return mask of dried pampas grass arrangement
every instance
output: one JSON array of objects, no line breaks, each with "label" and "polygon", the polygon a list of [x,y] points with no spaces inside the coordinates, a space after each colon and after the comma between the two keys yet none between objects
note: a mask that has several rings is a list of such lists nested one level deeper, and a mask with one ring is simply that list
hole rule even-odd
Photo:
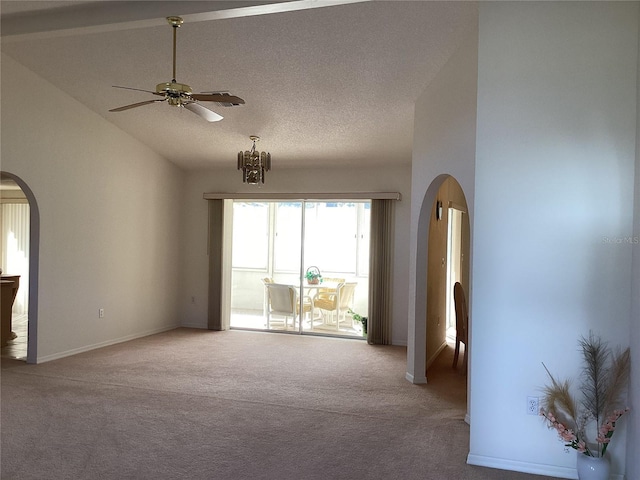
[{"label": "dried pampas grass arrangement", "polygon": [[554,377],[543,363],[552,383],[545,386],[540,414],[545,418],[550,428],[554,428],[567,447],[571,447],[588,456],[603,457],[616,427],[616,422],[629,409],[624,407],[624,395],[628,385],[630,369],[630,349],[612,351],[607,344],[590,332],[588,337],[580,337],[579,344],[584,362],[580,378],[582,382],[580,386],[581,400],[577,401],[572,391],[569,380],[560,381]]}]

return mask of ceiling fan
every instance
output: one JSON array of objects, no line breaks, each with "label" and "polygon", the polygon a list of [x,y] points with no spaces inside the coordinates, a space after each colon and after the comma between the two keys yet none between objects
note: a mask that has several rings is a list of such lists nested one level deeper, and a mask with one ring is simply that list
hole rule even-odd
[{"label": "ceiling fan", "polygon": [[119,86],[113,87],[125,89],[147,92],[164,98],[148,100],[108,110],[111,112],[118,112],[145,105],[161,102],[166,102],[170,105],[185,108],[198,115],[207,121],[214,122],[224,119],[222,116],[203,106],[199,102],[213,102],[220,106],[227,107],[241,105],[245,103],[243,99],[225,92],[207,92],[193,94],[190,86],[185,84],[177,83],[176,78],[176,35],[177,29],[182,25],[183,21],[182,17],[172,16],[166,18],[168,22],[173,28],[173,74],[171,82],[157,84],[155,91]]}]

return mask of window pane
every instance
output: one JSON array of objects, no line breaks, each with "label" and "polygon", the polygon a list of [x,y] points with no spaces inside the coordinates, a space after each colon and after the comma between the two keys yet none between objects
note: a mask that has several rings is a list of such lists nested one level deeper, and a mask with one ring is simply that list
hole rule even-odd
[{"label": "window pane", "polygon": [[233,268],[243,268],[258,269],[266,271],[268,262],[269,235],[269,209],[267,203],[244,202],[233,202],[233,229],[232,264]]},{"label": "window pane", "polygon": [[367,277],[369,274],[369,258],[370,236],[370,223],[371,203],[367,202],[359,205],[361,214],[360,219],[358,249],[358,276],[363,276]]},{"label": "window pane", "polygon": [[356,273],[357,210],[355,203],[332,202],[320,203],[308,202],[306,206],[305,215],[305,267],[316,266],[323,272]]},{"label": "window pane", "polygon": [[286,272],[299,274],[300,269],[301,231],[301,218],[302,204],[299,202],[280,202],[276,204],[275,232],[274,241],[274,272]]}]

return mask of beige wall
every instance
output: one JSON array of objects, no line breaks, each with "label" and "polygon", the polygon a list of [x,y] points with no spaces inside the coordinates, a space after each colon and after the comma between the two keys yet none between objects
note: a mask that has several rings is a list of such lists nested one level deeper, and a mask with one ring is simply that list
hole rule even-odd
[{"label": "beige wall", "polygon": [[[638,245],[605,243],[603,237],[626,238],[638,229],[637,130],[638,2],[480,2],[478,34],[463,45],[417,100],[412,173],[412,191],[408,379],[417,383],[424,360],[419,349],[427,332],[421,323],[427,311],[423,305],[426,280],[424,247],[428,244],[428,213],[447,174],[453,175],[464,188],[470,211],[472,248],[470,298],[471,329],[469,409],[471,428],[469,463],[500,469],[526,471],[555,477],[575,478],[575,455],[566,455],[553,434],[535,417],[525,415],[526,396],[538,396],[546,379],[542,360],[563,378],[575,376],[581,365],[575,341],[591,329],[616,345],[625,346],[638,340]],[[638,475],[638,456],[624,452],[638,452],[637,428],[625,443],[627,427],[623,426],[609,449],[614,474]],[[630,399],[631,407],[638,411],[638,382],[634,382]],[[514,431],[525,432],[522,441],[513,442]],[[633,413],[628,418],[631,429],[639,424]],[[636,194],[635,229],[633,203],[634,177]],[[631,251],[637,253],[631,270]]]},{"label": "beige wall", "polygon": [[[577,340],[592,331],[614,346],[629,347],[631,322],[632,244],[605,240],[627,238],[633,233],[637,90],[636,86],[639,2],[480,2],[479,27],[477,131],[471,322],[471,435],[469,460],[472,464],[529,471],[554,477],[575,478],[576,454],[567,455],[554,434],[524,409],[527,396],[538,396],[548,378],[541,361],[559,378],[577,378],[582,363]],[[620,428],[607,451],[612,463],[612,479],[625,473],[626,431]],[[513,432],[524,432],[524,441],[514,441]],[[627,461],[637,463],[638,455]]]},{"label": "beige wall", "polygon": [[[477,57],[478,53],[477,24],[470,25],[468,37],[417,100],[415,112],[411,198],[411,216],[409,254],[408,357],[406,378],[413,383],[427,383],[426,368],[427,306],[433,300],[428,296],[427,279],[427,266],[431,255],[429,244],[429,226],[433,213],[433,206],[442,183],[452,175],[461,186],[467,199],[471,229],[473,224],[474,210],[477,80]],[[469,303],[473,301],[472,291],[468,291]],[[434,345],[442,344],[437,336]]]},{"label": "beige wall", "polygon": [[[635,191],[634,202],[634,215],[633,238],[638,240],[633,247],[633,276],[631,288],[631,294],[632,304],[629,340],[631,347],[631,371],[636,373],[631,374],[631,382],[629,396],[629,404],[632,409],[629,416],[627,428],[629,437],[627,444],[627,468],[626,473],[628,479],[640,478],[640,456],[636,454],[640,449],[640,373],[640,323],[640,81],[637,81],[636,113]],[[637,73],[637,79],[640,79],[640,34],[639,37]],[[640,30],[640,13],[637,18],[639,32]]]},{"label": "beige wall", "polygon": [[[177,285],[181,262],[181,202],[184,190],[182,171],[64,93],[3,54],[2,59],[1,170],[18,176],[29,186],[35,196],[40,211],[40,250],[38,304],[38,362],[175,327],[179,324]],[[18,85],[30,95],[17,95],[7,88]],[[97,317],[99,308],[106,310],[104,318]]]}]

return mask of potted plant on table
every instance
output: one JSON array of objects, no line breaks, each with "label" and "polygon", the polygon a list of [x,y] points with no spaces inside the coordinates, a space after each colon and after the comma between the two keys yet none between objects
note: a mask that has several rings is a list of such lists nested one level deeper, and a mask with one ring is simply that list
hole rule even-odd
[{"label": "potted plant on table", "polygon": [[583,480],[609,479],[609,462],[605,454],[616,428],[616,424],[621,416],[629,410],[623,406],[623,394],[628,386],[630,367],[630,350],[612,352],[610,348],[599,338],[590,333],[588,338],[582,337],[579,342],[584,363],[581,376],[582,383],[579,389],[581,396],[580,401],[576,400],[568,380],[560,381],[554,377],[543,363],[551,381],[550,385],[545,385],[540,414],[544,417],[549,428],[555,429],[566,447],[574,448],[578,453],[577,461],[578,479]]},{"label": "potted plant on table", "polygon": [[307,269],[305,275],[308,284],[313,285],[319,284],[322,280],[322,276],[318,267],[312,266]]}]

